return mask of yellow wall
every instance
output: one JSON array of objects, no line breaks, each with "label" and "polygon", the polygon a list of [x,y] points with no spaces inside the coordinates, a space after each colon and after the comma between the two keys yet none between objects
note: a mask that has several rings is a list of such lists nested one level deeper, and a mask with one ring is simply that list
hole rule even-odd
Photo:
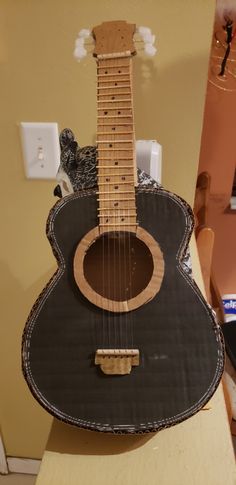
[{"label": "yellow wall", "polygon": [[18,125],[20,121],[57,121],[61,129],[67,125],[75,131],[81,144],[90,144],[95,138],[96,123],[95,86],[95,61],[90,57],[78,64],[73,60],[72,52],[77,32],[82,28],[91,27],[105,20],[122,19],[151,27],[157,37],[158,55],[151,60],[141,56],[135,59],[134,94],[137,138],[149,139],[156,138],[163,145],[164,153],[163,181],[166,186],[192,202],[198,161],[209,48],[213,18],[214,0],[171,0],[117,0],[0,0],[0,88],[1,102],[0,119],[1,193],[2,197],[1,226],[1,280],[3,300],[1,315],[0,339],[1,343],[0,361],[1,391],[0,411],[1,427],[8,455],[41,457],[52,418],[32,399],[21,375],[20,364],[20,340],[25,321],[34,300],[54,270],[55,262],[45,235],[45,220],[54,200],[52,193],[55,183],[51,181],[31,181],[25,179],[21,151]]}]

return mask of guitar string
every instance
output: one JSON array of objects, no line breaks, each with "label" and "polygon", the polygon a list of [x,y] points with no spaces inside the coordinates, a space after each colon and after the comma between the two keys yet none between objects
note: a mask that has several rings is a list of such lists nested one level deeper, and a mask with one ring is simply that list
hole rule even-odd
[{"label": "guitar string", "polygon": [[[129,229],[128,236],[128,258],[129,258],[128,262],[129,282],[129,290],[130,300],[132,297],[132,284],[131,265],[131,232]],[[132,311],[128,313],[128,318],[126,332],[126,342],[128,339],[128,324],[130,323],[132,316]],[[129,63],[129,83],[131,87],[131,60],[130,58]],[[128,219],[129,223],[131,223],[130,210],[130,201],[128,201]],[[133,114],[132,105],[131,103],[131,114]],[[133,164],[131,165],[134,165],[134,157],[133,160]],[[128,341],[126,344],[128,348]],[[131,98],[132,100],[132,96],[131,94]],[[133,119],[132,117],[132,121],[133,123]]]},{"label": "guitar string", "polygon": [[[107,235],[108,241],[108,257],[107,261],[108,267],[108,287],[109,291],[108,296],[109,301],[111,301],[111,263],[110,246],[111,242],[110,233],[112,228],[110,220],[111,218],[111,214],[110,207],[111,209],[110,192],[110,185],[108,182],[108,200],[109,198],[108,207],[108,231]],[[108,313],[108,348],[111,348],[111,320],[112,318],[110,310]],[[109,161],[109,165],[111,165],[110,159]],[[108,178],[110,182],[110,177],[108,177]]]},{"label": "guitar string", "polygon": [[[118,211],[116,219],[116,222],[118,218],[119,224],[117,228],[118,230],[118,300],[119,302],[123,299],[121,298],[122,294],[122,262],[121,251],[122,237],[121,228],[122,230],[121,223],[121,209],[123,204],[119,201],[118,204]],[[116,324],[117,324],[117,329],[119,337],[117,340],[117,348],[122,348],[122,312],[118,312],[118,316]],[[118,164],[118,180],[117,182],[119,188],[121,180],[121,174],[122,170]],[[120,136],[119,133],[119,128],[117,132],[118,134],[118,140]],[[120,196],[119,199],[122,199],[122,196]],[[120,165],[120,161],[119,162],[117,161]],[[121,195],[122,191],[120,191]],[[117,144],[120,145],[120,143]]]},{"label": "guitar string", "polygon": [[[113,302],[112,323],[113,333],[115,336],[115,341],[113,345],[114,349],[116,346],[116,322],[115,301],[115,253],[116,235],[116,231],[115,233],[116,226],[112,226],[112,221],[111,223],[111,237],[113,240],[113,250],[112,259],[111,259],[113,267],[112,266],[113,276],[113,281],[111,281],[111,285],[113,285],[113,293],[112,298]],[[113,166],[114,162],[115,153],[114,149],[114,145],[112,142],[108,145],[111,145],[111,166]],[[117,219],[116,215],[117,217],[116,201],[113,201],[113,217],[112,219],[115,223]],[[108,60],[108,65],[112,64],[112,60]],[[111,192],[113,192],[113,186],[109,185],[109,191],[111,186],[112,189]]]},{"label": "guitar string", "polygon": [[[127,288],[128,300],[132,298],[132,287],[131,264],[131,230],[130,230],[132,226],[130,226],[131,222],[131,217],[130,204],[132,204],[132,201],[128,200],[127,209],[127,233],[128,231],[127,238],[128,242],[126,251],[127,265],[126,271],[127,273]],[[126,348],[130,347],[129,346],[129,331],[130,323],[132,316],[132,311],[128,311],[126,314],[125,329]],[[131,94],[131,100],[132,100],[131,67],[131,59],[127,57],[127,69],[129,77],[129,83]],[[134,160],[132,160],[133,163],[130,164],[129,172],[130,176],[133,167]],[[131,103],[131,116],[132,114],[132,101]],[[130,108],[128,106],[128,114]],[[132,120],[132,127],[133,125],[133,118]],[[131,184],[132,186],[132,181]]]},{"label": "guitar string", "polygon": [[[135,186],[136,170],[136,157],[135,144],[134,123],[134,119],[133,98],[133,86],[132,82],[133,76],[133,68],[132,59],[131,57],[129,61],[130,67],[130,75],[131,97],[131,103],[132,121],[133,131],[132,138],[132,142],[133,164],[133,178],[132,176],[133,181],[133,185],[134,195],[133,193],[134,199],[134,207],[136,208]],[[130,327],[131,343],[131,347],[132,349],[134,345],[133,340],[133,325],[134,315],[132,310],[130,313]],[[131,295],[133,295],[132,274],[131,275]],[[137,222],[136,220],[137,216],[135,215],[135,219],[134,217],[135,222]],[[135,214],[136,214],[137,211],[135,209]],[[135,256],[135,251],[134,253],[134,258]],[[137,226],[134,228],[137,229]]]},{"label": "guitar string", "polygon": [[[121,224],[119,228],[119,232],[118,249],[118,271],[119,289],[119,301],[121,301],[122,285],[122,280],[121,282],[122,274],[121,267],[122,263],[121,256],[121,241],[122,243],[121,234]],[[122,321],[121,312],[118,319],[119,325],[119,329],[120,329],[122,324]],[[119,207],[119,221],[121,221],[121,210]],[[121,338],[120,336],[119,345],[120,343],[119,347],[121,348]],[[119,175],[119,181],[121,177]],[[119,330],[119,333],[120,335],[120,331]]]},{"label": "guitar string", "polygon": [[[105,268],[104,263],[105,251],[104,240],[104,236],[100,234],[101,229],[99,226],[99,237],[102,237],[102,290],[102,295],[104,295],[105,275]],[[105,315],[103,305],[102,306],[102,333],[101,344],[99,337],[98,338],[98,342],[97,347],[100,348],[104,348],[105,340]],[[97,152],[98,156],[98,166],[99,168],[98,173],[99,175],[101,170],[99,166],[100,164],[99,157],[100,159],[99,144],[98,142],[98,148]],[[97,61],[97,86],[99,86],[99,80],[98,76],[99,70],[99,61]],[[98,198],[100,198],[100,187],[99,183],[100,181],[99,176],[98,179]],[[97,127],[97,132],[99,132],[99,119],[97,117]],[[98,205],[100,208],[103,206],[103,202],[99,202]],[[98,117],[99,114],[98,109],[98,101],[97,103],[97,116]],[[98,223],[100,227],[100,220],[98,217]],[[101,334],[98,331],[98,336]],[[98,100],[98,94],[97,96],[97,102]],[[98,140],[98,135],[97,138]]]},{"label": "guitar string", "polygon": [[[131,258],[131,254],[130,233],[128,230],[128,249],[127,246],[127,238],[122,234],[123,243],[124,249],[124,262],[125,266],[124,270],[125,278],[124,285],[126,289],[130,287],[129,291],[132,295],[132,291]],[[119,268],[118,277],[115,272],[113,267],[114,277],[113,296],[113,300],[115,300],[117,288],[120,288],[121,284],[121,279],[119,275],[122,273],[121,268],[121,249],[121,222],[118,228],[118,250]],[[109,294],[108,296],[111,300],[111,275],[110,266],[109,264],[108,273],[108,282]],[[111,331],[110,316],[108,311],[108,345],[110,345],[111,335],[110,337]],[[116,231],[113,231],[113,254],[113,259],[115,256],[116,242],[117,236]],[[110,238],[108,233],[108,261],[111,261],[111,257],[112,255]],[[108,226],[110,219],[111,215],[110,210],[110,184],[108,184],[108,197],[109,201],[108,214]],[[128,331],[128,323],[129,317],[126,311],[125,323],[126,331],[126,345],[127,347]],[[113,318],[115,334],[115,342],[116,340],[116,312],[114,311],[113,314]],[[120,212],[120,205],[118,205],[118,215],[115,209],[115,216],[114,220],[117,221],[117,214],[119,220],[121,219]],[[120,313],[120,340],[122,343],[122,317]],[[128,200],[128,221],[130,221],[130,205]],[[104,290],[105,281],[104,283],[105,276],[105,271],[103,267],[103,290]],[[103,239],[103,265],[104,267],[104,238]],[[112,149],[112,159],[114,160],[115,153]],[[116,281],[116,277],[120,278],[119,284]],[[112,224],[108,228],[112,233]],[[125,192],[123,195],[123,199],[125,199]],[[126,281],[128,276],[129,281],[130,282]],[[119,297],[121,300],[121,291]],[[131,74],[129,70],[130,78],[131,78]],[[126,232],[128,228],[125,226]],[[119,173],[120,167],[117,172]],[[115,309],[113,306],[113,311]]]},{"label": "guitar string", "polygon": [[[127,239],[126,237],[127,233],[127,229],[126,224],[123,228],[123,231],[121,236],[122,240],[123,250],[123,261],[124,269],[123,267],[124,283],[123,285],[125,290],[124,293],[123,291],[124,297],[122,298],[126,303],[127,299],[127,284],[128,286],[127,277]],[[120,317],[121,341],[121,348],[127,348],[125,341],[128,341],[127,340],[126,336],[127,332],[128,312],[127,311],[120,313]],[[127,202],[128,202],[129,205],[129,201],[124,201],[125,197],[125,193],[123,193],[123,196],[122,207],[125,208]],[[127,223],[127,216],[124,217]],[[124,161],[122,161],[122,164],[125,165]],[[124,334],[124,342],[123,339],[123,332]],[[123,151],[121,156],[122,157],[124,152]],[[124,327],[124,333],[123,330],[123,325]]]},{"label": "guitar string", "polygon": [[[109,287],[108,281],[105,280],[109,277],[107,272],[107,268],[109,252],[109,238],[108,241],[108,247],[105,246],[107,241],[106,236],[109,234],[104,231],[104,233],[101,228],[105,226],[101,226],[100,229],[101,233],[100,237],[102,237],[102,280],[103,278],[102,287],[103,288],[102,295],[103,298],[110,298],[107,294]],[[102,303],[102,338],[101,347],[104,348],[109,347],[109,312],[108,315],[108,323],[107,321],[106,312]],[[106,216],[102,220],[109,219],[109,202],[108,205],[108,212],[107,209],[107,202],[102,200],[99,207],[106,210],[99,212]],[[103,131],[104,126],[104,118],[101,121],[101,131]],[[98,191],[103,199],[102,189],[101,191],[100,186]],[[100,129],[99,126],[99,119],[98,122],[98,133]],[[102,179],[103,183],[106,178],[107,177],[103,177]],[[99,62],[102,63],[101,59],[97,64],[99,68]],[[101,173],[105,174],[104,168]],[[100,111],[97,110],[98,116]],[[100,153],[98,157],[100,158]],[[99,78],[98,83],[99,85]],[[109,193],[108,198],[109,200]],[[100,165],[100,159],[99,163]]]},{"label": "guitar string", "polygon": [[[125,296],[124,300],[127,302],[130,297],[130,234],[129,230],[130,218],[130,200],[125,201],[125,193],[124,191],[123,196],[124,201],[122,205],[125,207],[126,205],[127,212],[125,217],[126,223],[123,229],[122,238],[124,255],[123,259],[124,263],[124,276],[125,276],[124,280]],[[126,311],[124,317],[122,312],[120,319],[122,320],[120,325],[122,334],[121,337],[121,348],[128,348],[128,331],[130,316],[130,312]],[[129,80],[129,84],[131,87],[131,80],[130,71],[128,68]],[[127,63],[126,65],[129,69],[129,59],[127,59]],[[128,174],[130,175],[131,166],[128,170]],[[123,339],[123,325],[124,327],[124,342]]]}]

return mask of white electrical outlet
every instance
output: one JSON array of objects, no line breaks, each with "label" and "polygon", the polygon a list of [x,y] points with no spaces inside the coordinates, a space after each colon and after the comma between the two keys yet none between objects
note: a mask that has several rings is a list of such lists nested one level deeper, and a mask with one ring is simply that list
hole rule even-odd
[{"label": "white electrical outlet", "polygon": [[57,123],[47,123],[23,122],[20,124],[21,130],[21,134],[23,153],[26,177],[36,179],[55,179],[60,162],[60,150],[58,128]]}]

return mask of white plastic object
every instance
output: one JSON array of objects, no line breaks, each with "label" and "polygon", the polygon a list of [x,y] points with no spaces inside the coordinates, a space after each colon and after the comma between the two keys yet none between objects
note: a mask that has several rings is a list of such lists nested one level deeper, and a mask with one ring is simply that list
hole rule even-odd
[{"label": "white plastic object", "polygon": [[155,40],[155,35],[154,35],[150,33],[151,34],[146,34],[142,35],[143,40],[145,43],[149,43],[154,44]]},{"label": "white plastic object", "polygon": [[137,167],[143,170],[159,183],[161,183],[162,163],[162,146],[155,140],[136,140],[136,157]]},{"label": "white plastic object", "polygon": [[157,50],[153,44],[154,44],[155,40],[155,35],[153,35],[150,28],[141,26],[139,27],[138,27],[136,31],[141,37],[144,43],[144,49],[145,53],[149,56],[154,56]]},{"label": "white plastic object", "polygon": [[150,57],[155,55],[157,50],[151,43],[146,43],[144,49],[145,53],[149,56],[150,56]]},{"label": "white plastic object", "polygon": [[147,35],[151,35],[151,29],[147,27],[142,26],[138,26],[136,30],[141,36],[149,34]]},{"label": "white plastic object", "polygon": [[[86,57],[87,53],[87,51],[84,46],[85,44],[85,37],[84,35],[78,37],[75,42],[74,57],[79,61],[85,57]],[[83,32],[87,29],[83,29],[81,32],[85,33]]]},{"label": "white plastic object", "polygon": [[79,33],[78,32],[78,37],[81,38],[87,38],[91,35],[91,31],[88,29],[81,29]]},{"label": "white plastic object", "polygon": [[74,50],[74,56],[78,61],[84,58],[85,56],[86,58],[87,53],[86,49],[82,46],[77,46]]},{"label": "white plastic object", "polygon": [[60,162],[60,152],[58,128],[58,123],[46,123],[38,122],[40,123],[22,122],[20,125],[25,172],[27,178],[36,179],[55,179]]},{"label": "white plastic object", "polygon": [[82,38],[78,37],[75,42],[75,46],[78,47],[84,47],[85,41],[84,43],[84,38]]}]

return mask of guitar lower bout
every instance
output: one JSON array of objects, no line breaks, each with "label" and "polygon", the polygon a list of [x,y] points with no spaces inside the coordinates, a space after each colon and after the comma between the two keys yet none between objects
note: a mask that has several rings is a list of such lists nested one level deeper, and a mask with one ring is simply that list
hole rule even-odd
[{"label": "guitar lower bout", "polygon": [[153,299],[160,289],[164,274],[164,260],[162,252],[156,240],[144,229],[137,225],[136,232],[123,231],[107,231],[100,234],[98,225],[85,235],[79,243],[75,252],[74,261],[74,275],[77,285],[82,293],[88,300],[99,308],[113,312],[128,312],[136,309]]}]

